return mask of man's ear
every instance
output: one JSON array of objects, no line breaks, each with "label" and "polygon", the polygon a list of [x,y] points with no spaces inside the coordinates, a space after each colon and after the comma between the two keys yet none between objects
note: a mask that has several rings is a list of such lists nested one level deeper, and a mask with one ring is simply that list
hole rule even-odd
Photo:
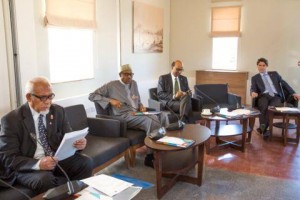
[{"label": "man's ear", "polygon": [[26,99],[28,102],[31,101],[31,94],[29,93],[26,94]]}]

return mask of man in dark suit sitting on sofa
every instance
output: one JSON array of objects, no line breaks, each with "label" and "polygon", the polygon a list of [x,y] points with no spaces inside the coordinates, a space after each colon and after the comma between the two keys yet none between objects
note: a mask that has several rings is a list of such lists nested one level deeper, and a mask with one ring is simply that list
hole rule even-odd
[{"label": "man in dark suit sitting on sofa", "polygon": [[170,108],[175,112],[180,114],[180,118],[185,122],[189,122],[189,116],[191,115],[192,111],[192,106],[191,102],[190,89],[189,87],[187,78],[181,74],[183,70],[183,63],[179,60],[175,60],[177,61],[172,62],[171,66],[172,68],[170,73],[160,76],[159,79],[157,91],[158,97],[163,104]]},{"label": "man in dark suit sitting on sofa", "polygon": [[[55,96],[52,90],[52,86],[46,78],[40,77],[35,77],[26,84],[26,97],[27,103],[12,111],[5,115],[1,120],[0,149],[1,166],[3,166],[5,171],[1,173],[2,178],[11,184],[16,183],[31,189],[37,194],[41,193],[62,183],[58,177],[64,177],[62,172],[57,166],[57,162],[66,172],[71,180],[79,180],[88,177],[92,175],[93,164],[91,158],[83,155],[77,152],[72,156],[63,160],[59,161],[53,156],[60,144],[64,134],[70,132],[71,128],[66,117],[64,109],[57,105],[52,104],[52,100]],[[73,145],[76,149],[81,150],[86,147],[86,139],[83,138],[76,141]],[[7,181],[5,177],[10,179]]]},{"label": "man in dark suit sitting on sofa", "polygon": [[259,130],[266,138],[268,135],[267,129],[268,127],[268,116],[267,114],[268,106],[280,106],[283,98],[282,89],[286,90],[289,94],[293,96],[294,99],[298,100],[300,99],[300,95],[295,93],[295,91],[290,87],[288,83],[284,81],[281,77],[276,71],[272,71],[268,72],[267,70],[268,64],[268,60],[264,58],[259,58],[257,61],[257,68],[259,73],[253,76],[251,80],[251,86],[250,93],[252,98],[258,98],[258,109],[260,110],[261,114],[259,117],[260,122],[260,126]]}]

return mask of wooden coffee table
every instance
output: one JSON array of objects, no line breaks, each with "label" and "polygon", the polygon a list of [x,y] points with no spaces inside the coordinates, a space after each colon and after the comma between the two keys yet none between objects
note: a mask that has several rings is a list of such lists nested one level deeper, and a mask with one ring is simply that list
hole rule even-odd
[{"label": "wooden coffee table", "polygon": [[[214,121],[215,123],[215,128],[211,135],[213,137],[215,137],[216,141],[216,146],[211,147],[209,140],[206,144],[206,151],[208,155],[212,150],[216,149],[220,149],[227,146],[240,150],[243,152],[245,151],[245,146],[246,142],[251,142],[252,136],[252,132],[254,125],[255,121],[255,117],[259,115],[259,111],[252,109],[253,114],[249,115],[244,115],[230,119],[230,118],[221,117],[216,115],[202,115],[202,117],[205,121],[207,127],[211,129],[211,122]],[[226,140],[227,137],[237,136],[241,134],[241,139],[235,140]],[[238,124],[226,124],[230,121],[237,121],[237,120],[241,122]],[[224,125],[220,125],[220,121],[221,122],[227,123]]]},{"label": "wooden coffee table", "polygon": [[[159,144],[152,140],[148,137],[145,138],[145,145],[149,148],[153,150],[155,160],[154,161],[154,167],[156,171],[156,175],[157,197],[159,199],[169,190],[174,186],[177,181],[182,181],[198,185],[200,186],[202,183],[203,170],[204,152],[204,146],[205,142],[209,139],[211,132],[207,127],[196,124],[187,124],[183,130],[173,131],[167,131],[166,135],[169,136],[179,137],[187,139],[191,139],[195,141],[193,145],[188,148],[184,148],[174,147],[162,144]],[[197,167],[196,177],[186,175],[196,164]],[[163,177],[170,178],[170,180],[163,185],[162,180]]]},{"label": "wooden coffee table", "polygon": [[[278,138],[283,140],[283,144],[286,145],[288,141],[289,142],[294,142],[298,144],[299,144],[300,132],[300,124],[299,126],[300,120],[300,109],[297,110],[299,111],[278,111],[274,108],[269,108],[268,110],[269,118],[269,122],[270,140],[271,140],[275,138]],[[277,127],[278,128],[282,128],[282,137],[274,137],[273,134],[273,126]],[[288,129],[296,129],[296,138],[294,138],[288,137]],[[276,123],[273,122],[274,118],[277,118],[275,117],[280,117],[282,118],[282,122]],[[295,120],[295,124],[290,124],[289,121],[290,119],[294,119]]]}]

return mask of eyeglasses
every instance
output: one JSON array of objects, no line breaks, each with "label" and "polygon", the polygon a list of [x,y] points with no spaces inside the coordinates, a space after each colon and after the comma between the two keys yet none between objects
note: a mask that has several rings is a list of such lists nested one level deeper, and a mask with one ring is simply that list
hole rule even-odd
[{"label": "eyeglasses", "polygon": [[181,72],[185,70],[182,68],[175,68],[177,72]]},{"label": "eyeglasses", "polygon": [[35,94],[31,93],[31,96],[33,96],[39,99],[40,101],[45,102],[49,99],[50,100],[52,100],[55,96],[55,94],[53,93],[47,96],[39,96]]},{"label": "eyeglasses", "polygon": [[133,76],[135,74],[133,73],[121,73],[125,76]]}]

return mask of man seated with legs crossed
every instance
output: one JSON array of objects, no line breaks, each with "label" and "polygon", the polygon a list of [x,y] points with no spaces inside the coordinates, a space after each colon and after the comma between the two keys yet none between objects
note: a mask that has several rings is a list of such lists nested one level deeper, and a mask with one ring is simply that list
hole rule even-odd
[{"label": "man seated with legs crossed", "polygon": [[283,80],[280,75],[276,71],[272,71],[268,72],[267,70],[268,64],[268,60],[264,58],[259,58],[256,63],[259,73],[255,75],[251,78],[251,84],[250,93],[252,98],[258,98],[258,108],[261,113],[259,117],[260,124],[260,128],[258,130],[266,139],[269,135],[267,129],[269,125],[268,110],[268,106],[278,106],[282,105],[282,99],[284,99],[282,89],[286,90],[296,100],[300,100],[300,95],[295,93],[295,91],[290,87],[288,83]]}]

